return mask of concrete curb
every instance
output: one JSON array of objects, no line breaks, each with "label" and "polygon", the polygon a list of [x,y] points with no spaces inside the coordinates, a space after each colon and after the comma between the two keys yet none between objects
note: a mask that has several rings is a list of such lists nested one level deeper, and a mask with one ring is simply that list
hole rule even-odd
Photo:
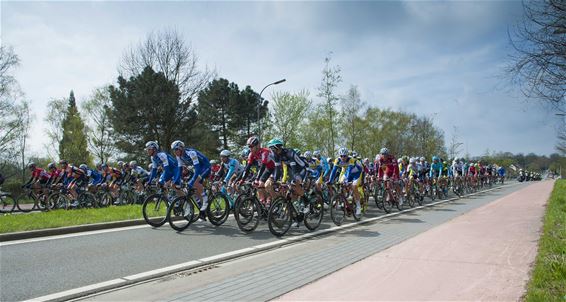
[{"label": "concrete curb", "polygon": [[0,234],[0,242],[27,239],[33,238],[67,234],[74,233],[107,229],[124,227],[147,224],[144,219],[138,219],[134,220],[128,220],[105,223],[88,224],[84,225],[65,227],[53,228],[29,231],[7,233],[3,234]]},{"label": "concrete curb", "polygon": [[64,301],[81,297],[154,279],[180,272],[190,270],[201,268],[222,262],[258,253],[275,249],[298,242],[307,240],[311,238],[352,228],[361,225],[383,220],[403,214],[425,208],[432,207],[437,205],[496,190],[510,185],[509,184],[500,186],[466,195],[460,198],[456,197],[442,200],[384,215],[333,227],[328,229],[320,230],[293,237],[285,238],[272,242],[238,250],[196,260],[192,260],[187,262],[150,271],[111,280],[44,296],[33,298],[26,301]]}]

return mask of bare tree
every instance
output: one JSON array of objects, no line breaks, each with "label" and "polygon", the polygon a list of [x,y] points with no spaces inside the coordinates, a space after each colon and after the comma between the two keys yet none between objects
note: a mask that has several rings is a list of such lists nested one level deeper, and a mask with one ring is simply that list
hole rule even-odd
[{"label": "bare tree", "polygon": [[343,131],[343,136],[346,141],[346,145],[349,146],[350,150],[355,150],[356,146],[356,142],[360,142],[362,132],[360,130],[361,119],[359,116],[359,112],[365,107],[365,103],[361,101],[361,97],[356,85],[351,85],[351,86],[346,95],[341,98],[342,105],[343,119],[344,127],[342,127]]},{"label": "bare tree", "polygon": [[119,68],[119,73],[125,78],[138,75],[143,71],[145,67],[151,67],[154,71],[163,73],[167,79],[172,81],[177,84],[181,93],[181,103],[185,106],[190,106],[190,103],[215,75],[206,68],[203,70],[199,69],[198,62],[198,58],[191,46],[187,44],[176,30],[170,29],[164,30],[151,32],[145,40],[129,48],[123,55]]},{"label": "bare tree", "polygon": [[67,101],[64,97],[59,99],[52,99],[48,104],[48,111],[46,116],[43,120],[47,123],[46,134],[48,136],[49,142],[45,147],[47,151],[50,158],[54,160],[58,159],[59,142],[63,139],[63,123],[67,109]]},{"label": "bare tree", "polygon": [[116,151],[114,138],[114,134],[108,110],[112,105],[109,88],[107,87],[102,87],[96,89],[88,100],[82,104],[84,109],[87,122],[88,145],[91,153],[95,155],[96,159],[101,162],[106,162]]},{"label": "bare tree", "polygon": [[325,141],[327,142],[325,148],[326,154],[334,154],[335,149],[336,147],[335,140],[337,136],[335,128],[337,120],[337,113],[335,107],[339,98],[334,91],[342,80],[340,73],[342,69],[338,66],[330,66],[331,57],[329,56],[325,58],[325,66],[322,71],[323,76],[319,87],[317,96],[321,97],[324,101],[324,106],[325,118],[324,123],[326,127],[325,133],[319,133],[323,136]]},{"label": "bare tree", "polygon": [[26,181],[25,180],[26,170],[27,161],[26,163],[26,155],[27,139],[28,137],[32,119],[32,116],[30,110],[29,102],[23,101],[19,107],[17,111],[20,123],[19,132],[17,138],[17,147],[20,159],[21,172],[22,182]]},{"label": "bare tree", "polygon": [[525,96],[532,98],[537,98],[551,105],[553,109],[562,113],[566,113],[566,101],[565,97],[566,85],[566,1],[560,0],[532,1],[528,0],[523,3],[525,15],[523,22],[517,26],[515,32],[509,35],[511,42],[517,53],[513,58],[513,64],[508,69],[514,82],[520,86]]},{"label": "bare tree", "polygon": [[12,74],[13,69],[19,65],[19,59],[11,47],[4,45],[0,46],[0,97],[3,98],[7,96],[12,90],[15,86],[17,89],[17,83],[15,79]]},{"label": "bare tree", "polygon": [[461,142],[459,142],[458,128],[455,126],[453,127],[454,131],[450,140],[449,153],[450,159],[452,159],[456,157],[461,151],[461,146],[464,144]]}]

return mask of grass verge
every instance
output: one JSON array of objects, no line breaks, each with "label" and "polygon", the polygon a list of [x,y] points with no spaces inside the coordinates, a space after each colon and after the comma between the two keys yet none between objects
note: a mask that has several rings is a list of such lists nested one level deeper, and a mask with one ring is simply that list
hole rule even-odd
[{"label": "grass verge", "polygon": [[538,253],[534,267],[524,300],[529,302],[533,301],[566,301],[566,179],[556,181],[551,197],[548,202],[544,220],[543,233],[540,239]]},{"label": "grass verge", "polygon": [[0,216],[0,233],[4,233],[26,231],[69,226],[74,226],[88,224],[108,222],[143,218],[142,213],[141,205],[128,205],[126,206],[113,206],[106,208],[93,209],[63,210],[58,210],[47,212],[35,212],[27,214],[7,214]]}]

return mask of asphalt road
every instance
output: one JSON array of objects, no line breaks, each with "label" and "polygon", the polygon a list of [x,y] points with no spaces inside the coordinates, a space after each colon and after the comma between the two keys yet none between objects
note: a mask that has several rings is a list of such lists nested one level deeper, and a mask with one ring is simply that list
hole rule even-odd
[{"label": "asphalt road", "polygon": [[[28,299],[92,284],[219,254],[277,240],[269,231],[266,224],[262,223],[255,232],[246,235],[240,232],[234,219],[230,217],[224,226],[216,228],[208,223],[198,222],[182,233],[178,233],[169,228],[167,224],[160,228],[155,229],[148,227],[113,232],[6,245],[0,245],[0,301],[12,301]],[[489,202],[526,186],[522,184],[505,187],[494,194],[487,194],[481,197],[483,203]],[[370,202],[370,212],[365,216],[373,217],[385,214],[376,209],[374,204]],[[334,226],[327,211],[321,228],[328,228]],[[291,236],[309,232],[302,226],[285,236]]]}]

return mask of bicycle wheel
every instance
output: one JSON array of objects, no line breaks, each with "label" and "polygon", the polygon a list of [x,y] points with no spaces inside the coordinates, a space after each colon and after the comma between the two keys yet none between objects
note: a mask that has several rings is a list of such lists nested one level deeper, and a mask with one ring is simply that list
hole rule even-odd
[{"label": "bicycle wheel", "polygon": [[307,206],[309,210],[307,214],[305,214],[304,221],[304,225],[311,231],[316,230],[320,225],[322,221],[324,212],[324,202],[320,193],[312,193],[309,199]]},{"label": "bicycle wheel", "polygon": [[119,197],[121,202],[119,203],[122,205],[127,205],[134,204],[135,200],[135,197],[132,191],[126,190],[125,190],[121,192],[120,193]]},{"label": "bicycle wheel", "polygon": [[159,227],[163,225],[166,221],[167,217],[167,201],[166,197],[162,194],[153,194],[146,198],[142,206],[142,212],[145,222],[154,227]]},{"label": "bicycle wheel", "polygon": [[9,213],[13,212],[16,206],[16,200],[10,195],[0,195],[0,213]]},{"label": "bicycle wheel", "polygon": [[235,218],[238,225],[239,229],[246,233],[254,231],[257,227],[261,218],[260,213],[261,208],[258,201],[254,198],[248,197],[239,201],[235,208]]},{"label": "bicycle wheel", "polygon": [[376,204],[377,208],[383,210],[384,208],[384,195],[385,191],[382,185],[375,185],[374,187],[374,191],[373,198],[374,196],[374,201]]},{"label": "bicycle wheel", "polygon": [[283,236],[289,229],[291,225],[292,221],[292,204],[288,201],[281,197],[277,197],[273,202],[269,210],[268,219],[268,226],[271,233],[276,236],[279,237]]},{"label": "bicycle wheel", "polygon": [[437,188],[436,190],[436,185],[431,185],[433,186],[430,186],[429,196],[432,201],[434,201],[436,198],[437,193],[436,192]]},{"label": "bicycle wheel", "polygon": [[337,194],[332,200],[331,204],[330,213],[331,218],[335,225],[340,226],[345,219],[347,210],[346,207],[346,201],[345,197],[341,194]]},{"label": "bicycle wheel", "polygon": [[412,208],[415,206],[415,199],[414,192],[410,191],[407,193],[407,197],[406,200],[409,207]]},{"label": "bicycle wheel", "polygon": [[21,195],[16,199],[16,203],[17,207],[21,212],[28,213],[32,211],[35,208],[36,200],[34,195],[30,193],[31,194],[25,194]]},{"label": "bicycle wheel", "polygon": [[174,199],[168,207],[166,216],[170,226],[175,230],[180,232],[186,229],[192,223],[192,219],[195,215],[192,197],[181,196]]},{"label": "bicycle wheel", "polygon": [[96,202],[97,202],[95,197],[92,193],[88,192],[82,192],[78,197],[79,208],[91,208],[96,206]]},{"label": "bicycle wheel", "polygon": [[102,192],[100,195],[98,205],[100,207],[107,207],[113,204],[114,199],[111,194],[110,192]]},{"label": "bicycle wheel", "polygon": [[210,199],[207,209],[207,216],[209,220],[213,225],[218,226],[222,225],[228,218],[230,209],[230,205],[228,199],[224,194],[220,193],[215,193],[211,201]]},{"label": "bicycle wheel", "polygon": [[393,207],[394,200],[392,200],[393,198],[393,194],[391,191],[391,189],[386,189],[384,192],[383,203],[382,201],[383,207],[383,211],[384,209],[385,213],[391,213],[391,211]]}]

